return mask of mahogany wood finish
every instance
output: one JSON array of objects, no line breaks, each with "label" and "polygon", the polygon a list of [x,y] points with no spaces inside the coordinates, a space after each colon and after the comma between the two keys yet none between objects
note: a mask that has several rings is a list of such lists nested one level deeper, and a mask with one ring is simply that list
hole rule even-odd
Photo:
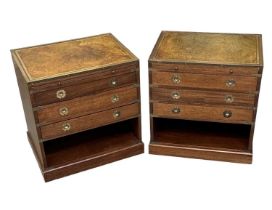
[{"label": "mahogany wood finish", "polygon": [[103,34],[101,35],[43,45],[12,50],[11,51],[28,127],[28,138],[43,174],[45,181],[49,181],[135,155],[143,153],[144,149],[141,139],[141,119],[139,82],[139,60],[111,34]]},{"label": "mahogany wood finish", "polygon": [[[157,85],[174,86],[190,88],[198,88],[203,89],[222,90],[226,91],[245,92],[252,92],[256,91],[257,84],[258,78],[255,76],[250,77],[246,76],[225,76],[223,75],[219,77],[216,75],[208,75],[187,73],[165,72],[156,71],[152,71],[152,84]],[[228,85],[228,81],[233,81],[231,80],[235,81],[235,85],[232,86]],[[176,76],[181,82],[175,83],[172,81]]]},{"label": "mahogany wood finish", "polygon": [[[133,104],[104,111],[71,119],[60,122],[54,123],[40,127],[41,131],[41,136],[42,140],[54,139],[61,136],[65,136],[68,134],[76,133],[77,132],[82,131],[101,126],[109,124],[120,120],[124,120],[133,117],[137,117],[139,113],[139,104],[135,103]],[[70,127],[69,130],[65,130],[64,127],[67,123]],[[119,116],[115,116],[115,112],[120,114],[117,115]]]},{"label": "mahogany wood finish", "polygon": [[102,165],[111,162],[135,155],[143,152],[143,146],[136,135],[133,132],[132,127],[134,123],[139,123],[137,118],[132,118],[134,119],[127,120],[95,129],[88,130],[77,134],[70,135],[56,139],[56,141],[48,141],[44,143],[44,148],[48,164],[48,168],[44,172],[45,179],[49,180],[55,177],[62,177],[77,172]]},{"label": "mahogany wood finish", "polygon": [[[79,97],[86,95],[94,94],[99,92],[108,90],[112,90],[113,88],[126,86],[131,85],[137,83],[137,72],[133,72],[131,73],[125,74],[116,78],[116,77],[105,78],[97,81],[89,82],[80,82],[79,84],[75,84],[67,87],[61,87],[61,86],[55,89],[51,89],[46,91],[38,92],[32,94],[33,102],[34,106],[37,106],[49,104]],[[67,93],[66,94],[65,98],[60,99],[56,97],[56,94],[58,90],[63,90]],[[117,83],[114,85],[112,85],[112,81],[113,82]]]},{"label": "mahogany wood finish", "polygon": [[[236,122],[248,124],[252,123],[253,119],[253,110],[249,108],[236,108],[225,106],[215,106],[199,105],[175,104],[157,103],[153,103],[153,115],[157,116],[161,116],[175,118],[189,119],[204,120],[212,121],[227,122]],[[231,112],[232,116],[226,118],[224,115],[225,110]],[[174,111],[177,110],[177,112]]]},{"label": "mahogany wood finish", "polygon": [[174,62],[170,63],[159,63],[155,62],[149,67],[152,69],[156,70],[171,71],[189,73],[206,74],[210,74],[231,75],[243,75],[247,76],[250,75],[254,75],[258,76],[258,74],[262,73],[262,69],[258,67],[254,66],[241,66],[231,65],[227,66],[223,65],[217,65],[213,64],[205,63],[205,65],[197,63],[185,63],[187,62],[181,63]]},{"label": "mahogany wood finish", "polygon": [[[61,121],[65,119],[68,119],[100,111],[106,110],[110,108],[120,107],[121,106],[134,103],[138,101],[138,95],[136,86],[129,87],[124,87],[117,89],[112,90],[93,95],[89,95],[61,102],[43,106],[37,108],[37,114],[40,125],[45,124]],[[62,110],[66,111],[66,113],[61,113]]]},{"label": "mahogany wood finish", "polygon": [[[192,104],[201,104],[206,103],[211,104],[231,106],[235,105],[236,106],[241,106],[254,107],[255,101],[255,94],[253,93],[234,93],[229,94],[229,92],[219,91],[194,90],[183,89],[177,88],[163,88],[153,87],[152,90],[151,94],[152,98],[154,101],[166,102],[172,101],[170,102],[184,102]],[[228,101],[231,96],[232,101]],[[176,95],[178,96],[176,97],[172,97]]]},{"label": "mahogany wood finish", "polygon": [[247,34],[230,34],[183,32],[171,32],[163,31],[160,36],[149,58],[150,103],[151,139],[148,151],[152,154],[198,158],[243,163],[251,163],[253,151],[252,145],[259,93],[263,67],[262,46],[261,35]]}]

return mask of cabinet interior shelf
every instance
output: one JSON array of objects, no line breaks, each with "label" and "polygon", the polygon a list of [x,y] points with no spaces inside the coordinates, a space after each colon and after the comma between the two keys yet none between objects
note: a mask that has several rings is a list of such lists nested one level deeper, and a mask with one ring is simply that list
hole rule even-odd
[{"label": "cabinet interior shelf", "polygon": [[48,168],[58,167],[80,161],[85,159],[112,153],[119,150],[141,143],[141,142],[136,133],[135,128],[135,124],[138,119],[131,119],[128,120],[105,126],[93,129],[75,134],[67,136],[44,142],[44,147]]},{"label": "cabinet interior shelf", "polygon": [[188,147],[203,148],[217,150],[248,152],[249,148],[251,125],[222,123],[213,122],[195,121],[176,119],[157,118],[153,118],[154,138],[152,143],[176,146]]}]

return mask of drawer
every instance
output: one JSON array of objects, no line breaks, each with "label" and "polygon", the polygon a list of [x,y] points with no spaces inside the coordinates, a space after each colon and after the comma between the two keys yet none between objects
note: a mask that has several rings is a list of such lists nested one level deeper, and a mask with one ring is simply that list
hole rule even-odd
[{"label": "drawer", "polygon": [[104,92],[100,94],[86,96],[48,105],[43,106],[38,108],[37,113],[39,124],[46,124],[64,120],[67,119],[73,118],[92,113],[121,106],[128,104],[131,104],[136,102],[138,98],[138,89],[135,85],[133,86],[120,88]]},{"label": "drawer", "polygon": [[133,104],[117,108],[96,113],[60,122],[51,124],[44,126],[40,127],[41,134],[42,140],[47,140],[60,137],[86,130],[102,126],[131,118],[136,117],[140,114],[139,107],[139,103],[135,103]]},{"label": "drawer", "polygon": [[151,89],[151,99],[155,101],[166,102],[168,101],[173,102],[185,102],[207,104],[221,104],[230,105],[245,106],[254,107],[256,94],[244,93],[228,92],[216,91],[212,91],[192,90],[180,89],[160,88],[154,87],[152,88]]},{"label": "drawer", "polygon": [[214,89],[232,91],[253,92],[257,90],[258,77],[252,76],[234,76],[212,75],[199,74],[183,73],[163,72],[161,71],[152,71],[152,83],[155,85],[178,86],[177,87],[199,88],[210,89]]},{"label": "drawer", "polygon": [[31,83],[29,87],[30,92],[33,93],[38,92],[45,91],[62,87],[74,85],[81,83],[84,83],[91,82],[111,77],[118,77],[121,75],[137,71],[139,71],[139,65],[138,61],[132,61],[134,62],[124,63],[120,65],[106,67],[98,70],[84,71],[80,73],[76,74],[70,74],[66,75],[66,76],[53,78],[49,80],[42,80]]},{"label": "drawer", "polygon": [[155,71],[174,71],[178,73],[183,72],[189,73],[210,74],[231,75],[245,75],[245,76],[249,75],[253,75],[262,74],[261,70],[263,70],[258,66],[230,66],[218,65],[204,64],[178,63],[180,64],[174,63],[150,63],[149,65],[150,69],[154,70]]},{"label": "drawer", "polygon": [[200,106],[196,105],[178,104],[155,103],[153,105],[153,116],[169,117],[185,119],[196,120],[219,121],[230,122],[245,123],[249,123],[253,121],[253,109],[241,108],[237,108],[213,106]]},{"label": "drawer", "polygon": [[33,93],[32,98],[33,103],[32,101],[34,107],[36,106],[48,104],[62,101],[86,95],[94,94],[103,91],[109,90],[115,88],[129,85],[137,83],[137,76],[138,72],[131,72],[131,73],[120,75],[117,77],[111,77],[91,82],[81,83],[59,88],[41,92]]}]

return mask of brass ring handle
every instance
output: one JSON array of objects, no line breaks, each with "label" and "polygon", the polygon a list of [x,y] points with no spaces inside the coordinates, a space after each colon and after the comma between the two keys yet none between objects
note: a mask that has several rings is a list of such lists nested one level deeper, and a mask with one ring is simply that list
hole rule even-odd
[{"label": "brass ring handle", "polygon": [[176,91],[171,94],[172,98],[176,100],[180,98],[180,93]]},{"label": "brass ring handle", "polygon": [[232,116],[232,112],[227,110],[223,112],[223,116],[226,118],[230,118]]},{"label": "brass ring handle", "polygon": [[68,115],[69,110],[68,109],[67,107],[63,107],[59,109],[59,113],[61,116],[65,116]]},{"label": "brass ring handle", "polygon": [[111,80],[111,84],[112,86],[116,86],[117,85],[117,81],[118,80],[115,79]]},{"label": "brass ring handle", "polygon": [[115,111],[113,112],[113,116],[116,120],[116,118],[120,117],[121,113],[120,111]]},{"label": "brass ring handle", "polygon": [[180,113],[181,109],[180,111],[180,108],[176,107],[172,109],[172,113],[176,114]]},{"label": "brass ring handle", "polygon": [[113,95],[111,98],[112,103],[115,103],[119,101],[119,96],[117,95]]},{"label": "brass ring handle", "polygon": [[234,101],[234,97],[231,95],[226,95],[225,98],[225,102],[228,103],[232,103]]},{"label": "brass ring handle", "polygon": [[179,76],[180,75],[174,74],[171,79],[172,79],[172,82],[176,84],[179,84],[181,81],[181,77]]},{"label": "brass ring handle", "polygon": [[231,79],[226,81],[226,86],[229,87],[234,87],[236,84],[235,80]]},{"label": "brass ring handle", "polygon": [[71,125],[68,123],[64,123],[62,126],[62,130],[65,131],[65,132],[70,130],[71,129]]},{"label": "brass ring handle", "polygon": [[59,89],[56,93],[56,97],[59,99],[62,99],[66,97],[66,91],[62,89],[60,91]]}]

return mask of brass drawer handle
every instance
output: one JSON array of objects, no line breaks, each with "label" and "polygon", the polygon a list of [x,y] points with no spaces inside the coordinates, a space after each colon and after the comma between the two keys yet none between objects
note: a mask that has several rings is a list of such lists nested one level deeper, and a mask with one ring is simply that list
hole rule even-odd
[{"label": "brass drawer handle", "polygon": [[69,111],[67,107],[63,107],[59,109],[59,114],[62,116],[64,116],[68,115]]},{"label": "brass drawer handle", "polygon": [[223,116],[226,118],[230,118],[232,116],[232,112],[227,110],[223,112]]},{"label": "brass drawer handle", "polygon": [[176,114],[180,113],[181,109],[180,111],[180,108],[176,107],[172,109],[172,113]]},{"label": "brass drawer handle", "polygon": [[71,129],[71,125],[68,123],[64,123],[62,127],[62,130],[65,131],[65,132],[70,130]]},{"label": "brass drawer handle", "polygon": [[179,75],[175,74],[172,76],[172,82],[176,84],[179,84],[181,81],[181,77]]},{"label": "brass drawer handle", "polygon": [[111,81],[111,85],[114,86],[118,85],[117,84],[117,80],[116,79],[112,79]]},{"label": "brass drawer handle", "polygon": [[116,118],[120,117],[121,113],[120,111],[115,111],[113,112],[113,116],[116,120]]},{"label": "brass drawer handle", "polygon": [[225,98],[225,102],[228,103],[232,103],[234,101],[234,97],[231,95],[226,95]]},{"label": "brass drawer handle", "polygon": [[66,97],[66,91],[62,89],[60,91],[59,89],[56,93],[56,97],[59,99],[62,99]]},{"label": "brass drawer handle", "polygon": [[171,94],[172,98],[176,100],[180,98],[180,93],[175,91],[176,92],[174,92]]},{"label": "brass drawer handle", "polygon": [[119,101],[119,96],[117,95],[113,95],[111,98],[112,103],[115,103]]},{"label": "brass drawer handle", "polygon": [[226,86],[229,87],[234,87],[236,84],[235,80],[231,79],[232,80],[227,80],[226,82]]}]

